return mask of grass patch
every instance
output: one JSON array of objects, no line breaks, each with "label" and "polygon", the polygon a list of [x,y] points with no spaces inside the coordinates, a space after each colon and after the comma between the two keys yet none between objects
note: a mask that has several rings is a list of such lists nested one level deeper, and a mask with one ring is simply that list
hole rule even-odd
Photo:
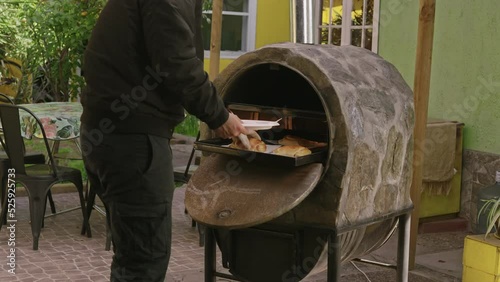
[{"label": "grass patch", "polygon": [[175,188],[178,188],[184,185],[186,183],[180,182],[175,182]]},{"label": "grass patch", "polygon": [[[24,140],[26,148],[26,152],[33,152],[44,153],[46,160],[48,160],[47,151],[43,139],[34,138],[29,140]],[[55,160],[59,166],[64,166],[74,168],[80,170],[82,174],[82,179],[84,183],[87,179],[87,175],[84,167],[83,160],[57,159]],[[78,149],[71,139],[67,141],[61,141],[59,148],[59,153],[66,154],[75,158],[79,157]],[[50,140],[48,145],[52,146],[52,142]]]}]

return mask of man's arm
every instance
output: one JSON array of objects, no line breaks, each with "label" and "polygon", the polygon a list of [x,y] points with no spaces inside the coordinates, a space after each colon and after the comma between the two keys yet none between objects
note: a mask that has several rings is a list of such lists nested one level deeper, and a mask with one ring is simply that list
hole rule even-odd
[{"label": "man's arm", "polygon": [[144,37],[153,69],[157,70],[164,80],[163,85],[167,91],[166,95],[175,95],[186,110],[208,124],[210,128],[215,129],[220,127],[228,120],[229,114],[225,108],[222,100],[218,97],[214,88],[203,68],[203,62],[197,57],[195,37],[197,20],[195,7],[197,0],[144,0],[140,2],[143,24]]},{"label": "man's arm", "polygon": [[197,17],[201,16],[200,0],[142,0],[141,6],[144,34],[152,66],[160,71],[164,79],[164,85],[169,94],[177,96],[186,110],[208,124],[210,128],[215,130],[216,134],[223,138],[239,137],[243,134],[259,138],[255,132],[247,130],[242,124],[239,118],[225,109],[223,102],[217,95],[215,90],[206,73],[203,69],[203,62],[197,55],[196,41],[195,37],[197,26],[200,22]]}]

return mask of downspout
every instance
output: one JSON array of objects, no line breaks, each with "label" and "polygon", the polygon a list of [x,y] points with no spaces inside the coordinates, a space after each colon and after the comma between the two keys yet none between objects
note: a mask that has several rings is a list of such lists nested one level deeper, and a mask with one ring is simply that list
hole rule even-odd
[{"label": "downspout", "polygon": [[319,44],[320,35],[318,26],[321,22],[322,1],[318,0],[290,0],[290,12],[291,34],[291,41],[297,43]]}]

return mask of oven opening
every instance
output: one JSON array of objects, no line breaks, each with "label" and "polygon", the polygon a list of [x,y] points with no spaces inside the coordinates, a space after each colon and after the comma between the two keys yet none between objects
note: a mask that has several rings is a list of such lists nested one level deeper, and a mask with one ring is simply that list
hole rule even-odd
[{"label": "oven opening", "polygon": [[223,94],[227,107],[242,119],[275,121],[280,120],[280,126],[267,130],[258,131],[262,138],[271,142],[275,142],[287,136],[291,136],[322,143],[328,143],[329,137],[329,131],[325,111],[317,91],[313,85],[297,71],[282,65],[267,63],[257,65],[245,70],[231,80]]},{"label": "oven opening", "polygon": [[225,101],[230,104],[233,103],[240,103],[257,105],[280,108],[303,110],[317,112],[324,112],[323,106],[317,92],[309,81],[308,81],[298,72],[282,65],[269,63],[267,64],[261,64],[247,69],[230,82],[224,96]]}]

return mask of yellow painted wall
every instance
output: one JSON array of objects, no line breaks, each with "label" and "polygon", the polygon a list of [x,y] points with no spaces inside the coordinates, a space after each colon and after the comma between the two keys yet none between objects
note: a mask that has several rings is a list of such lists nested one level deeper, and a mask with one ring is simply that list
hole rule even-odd
[{"label": "yellow painted wall", "polygon": [[[258,0],[257,3],[256,30],[256,49],[273,43],[286,42],[290,40],[290,0]],[[220,72],[235,59],[222,59],[220,61]],[[205,59],[205,71],[209,70],[210,59]]]},{"label": "yellow painted wall", "polygon": [[274,43],[290,41],[290,0],[259,0],[257,6],[257,16],[256,39],[256,49],[266,45]]},{"label": "yellow painted wall", "polygon": [[[343,12],[343,5],[342,0],[334,0],[332,4],[332,11],[330,11],[328,4],[323,4],[322,16],[322,20],[323,24],[327,24],[334,21],[341,20]],[[356,15],[362,15],[363,9],[363,0],[354,0],[353,3],[353,10],[351,13],[352,20],[353,18],[354,20]],[[332,21],[329,20],[330,16]]]}]

